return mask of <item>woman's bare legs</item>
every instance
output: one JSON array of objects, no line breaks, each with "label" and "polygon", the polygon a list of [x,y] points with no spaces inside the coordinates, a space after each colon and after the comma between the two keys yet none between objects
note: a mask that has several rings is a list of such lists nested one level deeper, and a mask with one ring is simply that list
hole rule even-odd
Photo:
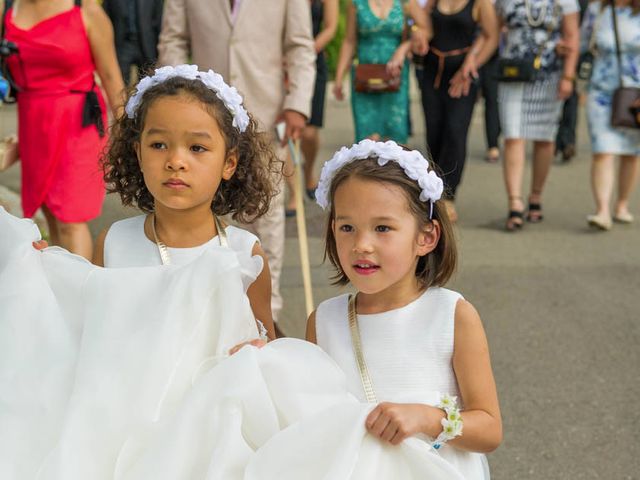
[{"label": "woman's bare legs", "polygon": [[82,256],[90,261],[93,254],[93,240],[87,223],[67,223],[59,221],[46,206],[43,205],[42,209],[48,224],[50,237],[50,244],[59,246],[75,254]]},{"label": "woman's bare legs", "polygon": [[614,180],[614,155],[606,153],[598,153],[593,155],[591,174],[591,180],[592,190],[596,206],[596,216],[601,218],[610,220],[610,204],[613,190]]},{"label": "woman's bare legs", "polygon": [[[503,172],[505,184],[508,196],[509,207],[509,211],[522,213],[524,209],[524,205],[522,199],[522,184],[524,171],[525,157],[525,140],[517,138],[508,138],[504,140],[504,153]],[[514,230],[521,227],[523,223],[522,216],[510,216],[507,220],[506,226],[507,230]]]},{"label": "woman's bare legs", "polygon": [[637,183],[640,160],[640,156],[624,155],[620,157],[620,163],[618,183],[619,187],[618,198],[615,207],[615,218],[623,221],[627,220],[629,223],[633,218],[629,211],[628,203]]},{"label": "woman's bare legs", "polygon": [[[542,194],[553,160],[555,147],[554,142],[548,141],[534,141],[534,156],[532,168],[532,176],[531,191],[529,197],[529,205],[540,206]],[[530,208],[527,217],[528,220],[535,223],[541,221],[543,217],[541,208]]]}]

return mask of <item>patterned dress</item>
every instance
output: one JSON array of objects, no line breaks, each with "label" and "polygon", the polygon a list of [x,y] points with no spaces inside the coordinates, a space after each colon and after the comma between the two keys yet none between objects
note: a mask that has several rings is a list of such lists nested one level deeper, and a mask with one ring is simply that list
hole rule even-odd
[{"label": "patterned dress", "polygon": [[[589,127],[593,153],[610,153],[622,155],[640,155],[640,129],[614,128],[610,125],[612,97],[613,93],[619,86],[619,66],[616,50],[611,8],[609,5],[602,11],[600,2],[592,2],[586,12],[581,33],[581,51],[586,51],[589,47],[593,32],[595,28],[594,42],[596,51],[593,72],[590,82],[587,106]],[[640,87],[640,14],[633,15],[630,7],[616,8],[616,13],[621,44],[622,76],[625,87]]]},{"label": "patterned dress", "polygon": [[541,55],[541,67],[535,80],[531,82],[499,83],[499,95],[500,120],[505,138],[517,138],[547,141],[553,141],[556,135],[563,102],[557,99],[557,91],[562,69],[562,60],[555,54],[555,48],[561,37],[562,16],[578,12],[579,8],[577,0],[497,0],[496,7],[499,15],[504,21],[507,30],[501,55],[504,58],[532,60],[540,51]]},{"label": "patterned dress", "polygon": [[[408,136],[408,97],[409,65],[406,61],[401,74],[401,84],[399,92],[387,93],[358,93],[352,88],[352,108],[355,126],[355,138],[356,142],[376,133],[383,138],[387,138],[400,143],[406,143]],[[402,41],[404,18],[401,0],[395,0],[387,19],[380,19],[371,11],[368,0],[352,0],[356,10],[357,26],[357,52],[359,64],[387,64]],[[356,76],[352,68],[352,79]]]}]

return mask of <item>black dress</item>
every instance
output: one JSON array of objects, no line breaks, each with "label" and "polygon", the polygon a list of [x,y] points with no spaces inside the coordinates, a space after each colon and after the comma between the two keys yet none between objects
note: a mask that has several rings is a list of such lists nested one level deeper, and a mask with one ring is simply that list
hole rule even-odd
[{"label": "black dress", "polygon": [[[312,102],[311,116],[307,124],[322,128],[324,114],[325,96],[327,77],[327,66],[323,50],[317,54],[316,65],[316,77]],[[312,26],[314,39],[320,33],[324,13],[322,0],[313,0],[311,4]]]},{"label": "black dress", "polygon": [[443,14],[436,3],[431,13],[434,35],[430,43],[430,49],[424,60],[424,69],[422,89],[422,100],[427,132],[427,144],[433,159],[440,168],[445,186],[445,198],[453,199],[461,179],[466,157],[467,136],[477,92],[477,86],[473,84],[468,95],[455,100],[448,95],[449,82],[462,65],[475,37],[478,26],[473,17],[474,0],[469,0],[461,10],[452,14]]}]

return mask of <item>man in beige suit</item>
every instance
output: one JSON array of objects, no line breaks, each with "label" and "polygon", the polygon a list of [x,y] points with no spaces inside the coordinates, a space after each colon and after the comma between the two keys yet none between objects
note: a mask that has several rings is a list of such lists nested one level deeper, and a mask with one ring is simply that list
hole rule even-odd
[{"label": "man in beige suit", "polygon": [[[246,106],[266,131],[272,133],[277,121],[284,120],[286,124],[286,136],[295,139],[299,137],[309,115],[315,76],[315,53],[311,25],[309,0],[166,0],[158,49],[160,65],[173,65],[190,62],[197,64],[201,70],[210,68],[220,74],[244,96]],[[284,202],[282,191],[273,201],[268,214],[247,227],[257,234],[268,257],[272,280],[272,310],[275,321],[282,306],[279,285],[284,249]],[[288,88],[285,93],[284,68],[285,63],[288,77]],[[287,151],[280,147],[281,159]]]}]

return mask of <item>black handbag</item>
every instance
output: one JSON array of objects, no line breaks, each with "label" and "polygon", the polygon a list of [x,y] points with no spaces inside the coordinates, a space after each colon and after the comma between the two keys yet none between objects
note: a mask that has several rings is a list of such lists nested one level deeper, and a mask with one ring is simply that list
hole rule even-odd
[{"label": "black handbag", "polygon": [[498,67],[497,69],[499,81],[504,82],[530,82],[534,81],[541,66],[541,58],[537,55],[534,59],[530,60],[503,58],[498,58]]},{"label": "black handbag", "polygon": [[[542,54],[544,49],[545,43],[543,42],[533,58],[526,59],[504,58],[500,58],[498,62],[497,77],[500,82],[533,82],[537,77],[539,71],[542,65]],[[553,30],[552,23],[547,26],[547,34],[550,36]],[[557,5],[555,0],[553,6],[554,15],[557,11]],[[527,21],[532,28],[536,26],[531,24],[529,14]]]},{"label": "black handbag", "polygon": [[620,45],[615,8],[615,4],[611,4],[615,40],[616,44],[616,53],[618,61],[618,71],[620,86],[615,90],[612,98],[611,123],[612,127],[619,127],[640,129],[640,116],[638,111],[640,108],[640,87],[625,87],[623,82],[622,71],[622,62]]}]

